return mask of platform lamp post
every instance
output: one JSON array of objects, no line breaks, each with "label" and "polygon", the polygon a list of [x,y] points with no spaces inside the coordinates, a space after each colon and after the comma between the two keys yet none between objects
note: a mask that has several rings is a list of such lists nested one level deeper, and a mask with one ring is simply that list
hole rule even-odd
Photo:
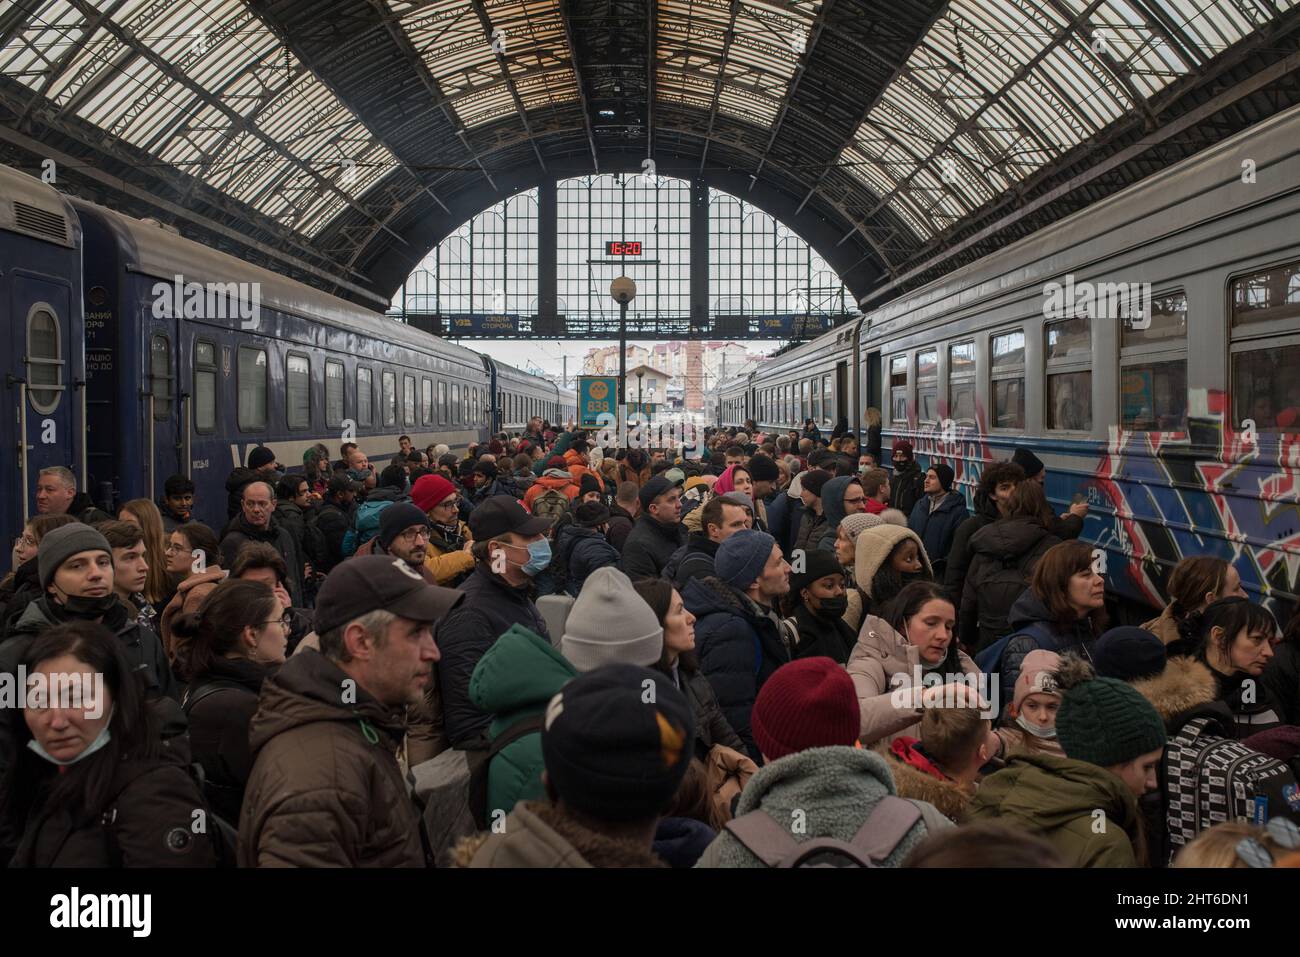
[{"label": "platform lamp post", "polygon": [[611,281],[610,294],[620,305],[619,336],[619,403],[625,414],[626,398],[625,392],[626,362],[626,317],[628,304],[634,299],[637,291],[635,282],[628,276],[620,276]]},{"label": "platform lamp post", "polygon": [[644,372],[638,372],[638,412],[644,414],[643,387],[643,380]]}]

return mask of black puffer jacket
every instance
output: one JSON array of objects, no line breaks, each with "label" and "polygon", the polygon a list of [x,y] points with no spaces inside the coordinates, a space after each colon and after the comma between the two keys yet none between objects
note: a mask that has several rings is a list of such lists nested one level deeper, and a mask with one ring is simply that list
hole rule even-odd
[{"label": "black puffer jacket", "polygon": [[[948,554],[943,582],[945,590],[960,601],[972,556],[970,541],[974,534],[1001,517],[995,501],[977,491],[974,500],[974,514],[958,527]],[[965,636],[959,630],[958,637],[965,641]]]},{"label": "black puffer jacket", "polygon": [[548,640],[550,636],[545,621],[534,604],[532,587],[515,588],[493,573],[486,562],[481,562],[459,589],[466,596],[438,625],[434,636],[442,655],[437,668],[446,733],[453,747],[462,749],[482,742],[493,716],[477,709],[469,695],[470,679],[480,659],[502,634],[517,624]]},{"label": "black puffer jacket", "polygon": [[38,563],[37,557],[20,564],[11,577],[7,578],[0,595],[0,639],[6,636],[30,603],[41,598],[44,593],[40,585]]},{"label": "black puffer jacket", "polygon": [[618,552],[598,529],[569,524],[561,527],[556,534],[555,560],[557,569],[562,569],[562,574],[557,577],[557,581],[562,577],[564,590],[573,597],[577,596],[588,576],[599,568],[618,565],[620,557]]},{"label": "black puffer jacket", "polygon": [[894,468],[889,477],[890,493],[890,506],[902,511],[905,516],[910,516],[912,509],[924,494],[924,474],[914,459],[900,468]]},{"label": "black puffer jacket", "polygon": [[326,500],[319,509],[316,525],[324,540],[325,560],[318,565],[316,570],[325,574],[343,560],[342,549],[343,540],[350,525],[356,508],[355,504],[349,509],[331,500]]},{"label": "black puffer jacket", "polygon": [[664,568],[662,576],[671,581],[679,591],[685,587],[686,582],[694,578],[710,577],[714,575],[714,560],[719,544],[711,540],[705,534],[694,532],[689,534],[687,543],[675,551]]},{"label": "black puffer jacket", "polygon": [[1008,633],[1008,614],[1028,585],[1036,564],[1045,552],[1060,541],[1035,520],[1023,516],[998,520],[975,533],[970,540],[971,559],[961,596],[959,615],[960,634],[979,651]]},{"label": "black puffer jacket", "polygon": [[242,511],[229,525],[220,542],[221,563],[223,568],[233,568],[240,549],[248,542],[253,541],[271,544],[285,561],[287,569],[286,587],[290,595],[292,606],[303,607],[303,585],[304,571],[303,558],[291,534],[279,524],[275,516],[271,516],[265,529],[255,528],[247,522]]},{"label": "black puffer jacket", "polygon": [[684,605],[696,618],[695,631],[700,670],[714,691],[724,716],[745,744],[745,749],[756,762],[763,761],[751,731],[751,712],[759,689],[778,668],[790,660],[790,654],[781,638],[777,622],[743,594],[715,577],[688,581],[682,593]]},{"label": "black puffer jacket", "polygon": [[[190,757],[183,735],[163,742],[158,757],[138,760],[129,758],[119,762],[106,804],[88,814],[75,815],[65,806],[55,806],[41,799],[35,803],[10,866],[38,868],[215,868],[218,855],[209,832],[194,834],[195,810],[205,807],[199,787],[187,769]],[[42,761],[24,750],[21,761]],[[50,767],[48,785],[54,782],[57,769]],[[99,755],[90,755],[86,760],[94,762]]]},{"label": "black puffer jacket", "polygon": [[1284,723],[1294,725],[1300,725],[1300,642],[1293,637],[1282,642],[1275,650],[1275,655],[1261,677],[1261,683],[1265,685],[1281,710]]},{"label": "black puffer jacket", "polygon": [[647,514],[642,514],[636,521],[623,546],[621,562],[621,569],[633,580],[643,577],[653,578],[659,577],[675,551],[686,542],[687,530],[682,524],[664,525]]},{"label": "black puffer jacket", "polygon": [[258,707],[258,697],[263,681],[275,669],[242,658],[236,659],[216,658],[204,673],[195,676],[187,688],[182,700],[188,707],[190,745],[195,760],[203,767],[213,810],[235,826],[238,822],[245,786],[254,761],[249,744],[249,724]]},{"label": "black puffer jacket", "polygon": [[634,526],[634,520],[631,514],[615,502],[609,506],[611,514],[607,536],[609,541],[621,554],[624,548],[625,543]]},{"label": "black puffer jacket", "polygon": [[816,616],[805,605],[800,604],[793,616],[799,640],[793,654],[794,659],[810,657],[829,657],[842,666],[846,665],[857,639],[856,633],[840,617],[830,622]]},{"label": "black puffer jacket", "polygon": [[678,674],[681,689],[691,704],[696,721],[696,754],[704,760],[714,745],[721,745],[745,754],[745,744],[724,716],[712,687],[705,675],[697,670],[689,671],[679,665]]}]

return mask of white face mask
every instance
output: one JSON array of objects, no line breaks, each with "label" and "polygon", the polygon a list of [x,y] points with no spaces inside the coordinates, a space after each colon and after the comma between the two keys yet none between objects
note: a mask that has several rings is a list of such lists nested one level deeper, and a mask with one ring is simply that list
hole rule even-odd
[{"label": "white face mask", "polygon": [[1037,738],[1048,739],[1054,739],[1057,735],[1056,727],[1047,728],[1037,725],[1027,720],[1023,714],[1015,719],[1017,725],[1023,730]]},{"label": "white face mask", "polygon": [[70,759],[58,759],[49,754],[39,743],[35,738],[29,740],[27,746],[46,761],[59,766],[72,766],[106,746],[111,739],[110,726],[115,706],[109,712],[108,719],[97,736],[81,753]]}]

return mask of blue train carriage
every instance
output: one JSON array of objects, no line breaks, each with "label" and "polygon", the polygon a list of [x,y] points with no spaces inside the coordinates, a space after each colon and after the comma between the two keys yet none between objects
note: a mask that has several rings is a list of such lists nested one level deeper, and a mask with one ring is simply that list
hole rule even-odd
[{"label": "blue train carriage", "polygon": [[81,304],[81,228],[71,206],[54,187],[16,170],[0,166],[0,297],[9,328],[3,350],[5,399],[0,421],[0,441],[7,452],[2,466],[7,476],[0,499],[0,532],[6,545],[13,543],[29,517],[36,514],[35,488],[39,469],[61,465],[75,471],[82,491],[87,490],[86,447],[83,439],[85,359],[85,330]]},{"label": "blue train carriage", "polygon": [[537,415],[550,422],[563,424],[561,417],[565,408],[558,387],[549,380],[526,372],[484,353],[482,360],[491,384],[490,394],[495,399],[491,430],[494,434],[502,432],[519,433],[525,429],[530,418]]},{"label": "blue train carriage", "polygon": [[85,276],[88,312],[93,318],[86,349],[98,359],[89,381],[89,454],[93,478],[105,487],[105,506],[135,497],[159,497],[167,475],[190,474],[198,489],[197,517],[219,529],[225,522],[225,479],[232,468],[244,463],[250,446],[268,444],[288,469],[300,469],[305,450],[322,442],[335,457],[343,440],[354,439],[380,468],[398,451],[397,436],[406,432],[418,448],[439,441],[458,449],[486,437],[489,401],[480,355],[184,238],[166,228],[83,202],[75,203],[86,234]]},{"label": "blue train carriage", "polygon": [[1184,556],[1213,555],[1232,561],[1251,597],[1270,603],[1283,622],[1300,584],[1300,196],[1300,110],[1292,109],[993,254],[872,311],[860,332],[865,376],[883,391],[886,451],[894,438],[911,438],[924,466],[936,459],[950,463],[969,498],[985,463],[1028,445],[1047,464],[1047,496],[1058,513],[1082,495],[1090,506],[1083,537],[1099,547],[1109,588],[1133,618],[1165,603],[1167,575]]},{"label": "blue train carriage", "polygon": [[865,412],[857,386],[856,370],[860,364],[858,329],[862,319],[853,319],[764,363],[748,384],[745,404],[751,417],[763,431],[802,431],[807,420],[812,418],[824,434],[829,434],[842,417],[851,429],[865,429],[862,420]]}]

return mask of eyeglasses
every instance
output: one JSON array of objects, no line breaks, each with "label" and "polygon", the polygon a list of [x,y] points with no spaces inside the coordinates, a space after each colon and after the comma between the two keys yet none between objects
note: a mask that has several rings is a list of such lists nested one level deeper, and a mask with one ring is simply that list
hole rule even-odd
[{"label": "eyeglasses", "polygon": [[34,538],[29,535],[20,535],[14,539],[14,547],[17,548],[23,546],[31,548],[38,547],[38,543]]},{"label": "eyeglasses", "polygon": [[400,533],[397,537],[405,542],[410,542],[423,537],[427,542],[430,537],[430,529],[423,527],[415,527]]},{"label": "eyeglasses", "polygon": [[265,625],[278,624],[282,625],[286,630],[291,629],[293,620],[291,614],[286,611],[282,618],[263,622],[261,624]]},{"label": "eyeglasses", "polygon": [[172,553],[184,551],[184,546],[169,542],[165,547],[165,553]]},{"label": "eyeglasses", "polygon": [[458,506],[459,502],[459,498],[457,497],[438,503],[434,508],[449,508]]}]

